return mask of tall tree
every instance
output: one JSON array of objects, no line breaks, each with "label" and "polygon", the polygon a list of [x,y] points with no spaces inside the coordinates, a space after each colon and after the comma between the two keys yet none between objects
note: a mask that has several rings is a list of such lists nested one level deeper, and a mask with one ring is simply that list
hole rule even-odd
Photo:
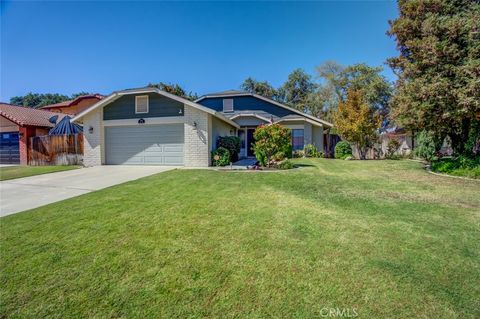
[{"label": "tall tree", "polygon": [[396,92],[392,101],[393,115],[404,126],[417,130],[425,129],[433,133],[437,141],[442,141],[446,136],[450,137],[454,151],[463,153],[473,122],[479,120],[475,117],[480,111],[480,4],[478,0],[399,0],[398,4],[400,15],[396,20],[390,21],[389,35],[395,38],[400,55],[387,61],[397,75]]},{"label": "tall tree", "polygon": [[246,78],[240,87],[244,91],[260,95],[264,97],[272,99],[276,99],[278,98],[277,93],[277,91],[269,82],[265,81],[257,81],[251,77]]},{"label": "tall tree", "polygon": [[357,149],[360,155],[360,159],[365,159],[367,149],[373,145],[376,139],[377,131],[379,128],[381,123],[381,119],[377,111],[373,110],[369,105],[362,90],[349,89],[346,100],[339,103],[338,108],[334,115],[335,125],[337,130],[342,138],[356,146]]},{"label": "tall tree", "polygon": [[318,77],[325,81],[326,85],[335,95],[335,100],[332,100],[332,104],[338,103],[346,100],[349,90],[361,90],[367,103],[372,109],[381,111],[385,116],[388,112],[389,100],[392,94],[392,87],[388,80],[381,74],[383,67],[371,67],[364,63],[356,64],[344,67],[332,61],[327,61],[316,68]]},{"label": "tall tree", "polygon": [[311,76],[301,69],[296,69],[289,75],[287,80],[279,89],[279,99],[285,103],[301,111],[306,112],[308,111],[307,104],[307,98],[311,93],[315,91],[315,83],[313,83]]}]

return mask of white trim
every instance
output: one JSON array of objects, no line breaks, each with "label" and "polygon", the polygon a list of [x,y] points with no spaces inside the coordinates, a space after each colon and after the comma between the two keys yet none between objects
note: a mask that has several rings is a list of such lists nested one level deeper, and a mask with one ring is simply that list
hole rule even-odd
[{"label": "white trim", "polygon": [[312,120],[316,122],[318,122],[328,127],[333,127],[333,124],[315,117],[297,110],[295,109],[273,100],[256,94],[250,93],[243,93],[237,94],[231,93],[233,94],[215,95],[206,95],[201,97],[194,102],[198,102],[206,98],[228,97],[243,96],[252,96],[270,103],[291,111],[295,113],[303,116]]},{"label": "white trim", "polygon": [[138,122],[139,118],[128,119],[112,120],[104,120],[103,123],[104,126],[130,126],[134,125],[143,126],[147,125],[170,124],[174,124],[185,123],[184,116],[177,116],[175,117],[159,117],[143,118],[145,121],[145,123],[139,124]]},{"label": "white trim", "polygon": [[254,117],[264,121],[267,123],[270,123],[271,121],[271,120],[261,116],[254,113],[241,113],[243,114],[238,114],[231,117],[229,118],[232,120],[241,117]]},{"label": "white trim", "polygon": [[299,119],[292,118],[289,118],[285,119],[280,119],[274,123],[288,122],[303,121],[319,127],[323,127],[323,125],[317,122],[311,120],[307,118],[297,118]]},{"label": "white trim", "polygon": [[177,101],[192,107],[213,115],[218,118],[226,122],[236,128],[240,128],[240,126],[236,123],[227,118],[222,114],[211,109],[186,99],[152,87],[148,87],[146,88],[134,89],[114,92],[106,98],[101,100],[77,115],[70,121],[75,122],[80,120],[87,114],[91,112],[100,107],[104,106],[125,95],[138,94],[155,93]]},{"label": "white trim", "polygon": [[[148,114],[149,112],[149,96],[147,95],[136,95],[135,98],[135,114]],[[139,112],[138,109],[138,99],[140,98],[144,98],[146,97],[147,108],[146,112]]]}]

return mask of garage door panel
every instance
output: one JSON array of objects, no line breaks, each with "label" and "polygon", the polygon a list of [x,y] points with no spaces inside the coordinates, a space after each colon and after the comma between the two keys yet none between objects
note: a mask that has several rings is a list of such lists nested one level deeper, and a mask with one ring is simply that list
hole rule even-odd
[{"label": "garage door panel", "polygon": [[183,124],[162,124],[164,125],[130,126],[106,127],[105,131],[106,159],[106,164],[159,165],[183,165],[184,155],[183,151],[184,149],[184,131]]}]

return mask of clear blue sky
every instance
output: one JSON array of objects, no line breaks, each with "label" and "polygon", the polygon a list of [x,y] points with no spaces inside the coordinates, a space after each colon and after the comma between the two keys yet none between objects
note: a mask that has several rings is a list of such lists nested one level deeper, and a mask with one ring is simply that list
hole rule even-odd
[{"label": "clear blue sky", "polygon": [[22,95],[28,92],[56,92],[66,94],[82,91],[96,92],[107,94],[115,90],[144,86],[150,82],[173,82],[199,94],[235,88],[248,76],[261,80],[267,80],[276,86],[281,85],[292,70],[299,67],[314,75],[315,66],[326,60],[334,60],[343,64],[365,62],[371,65],[383,65],[387,78],[394,80],[393,74],[384,63],[387,58],[396,55],[395,42],[385,34],[389,21],[398,15],[395,1],[315,2],[96,2],[7,2],[1,1],[1,101],[8,101],[11,96]]}]

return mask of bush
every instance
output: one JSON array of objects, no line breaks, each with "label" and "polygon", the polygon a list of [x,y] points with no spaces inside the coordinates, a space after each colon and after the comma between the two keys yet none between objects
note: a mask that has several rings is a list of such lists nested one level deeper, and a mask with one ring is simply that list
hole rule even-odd
[{"label": "bush", "polygon": [[324,157],[322,152],[319,152],[314,144],[308,144],[304,146],[304,156],[307,157],[312,157],[317,158]]},{"label": "bush", "polygon": [[218,137],[216,144],[217,149],[221,147],[222,147],[228,150],[230,154],[230,162],[234,162],[238,161],[241,146],[241,142],[239,137],[235,136],[225,136],[223,137]]},{"label": "bush", "polygon": [[341,141],[337,143],[335,147],[335,158],[340,159],[344,159],[347,157],[351,156],[353,157],[352,153],[352,149],[349,143],[345,141]]},{"label": "bush", "polygon": [[385,157],[388,159],[399,159],[400,157],[399,155],[395,154],[400,146],[400,145],[399,141],[395,139],[391,139],[387,144],[387,149]]},{"label": "bush", "polygon": [[287,152],[291,152],[291,133],[289,129],[277,124],[271,124],[269,125],[264,125],[260,126],[255,130],[254,135],[255,142],[253,148],[255,155],[261,166],[265,166],[269,167],[273,162],[282,160],[291,155]]},{"label": "bush", "polygon": [[480,178],[480,156],[473,158],[464,156],[460,156],[456,158],[445,158],[434,160],[432,161],[431,166],[432,170],[436,172],[459,176],[463,176],[475,178]]},{"label": "bush", "polygon": [[212,161],[214,166],[224,166],[229,165],[230,161],[230,154],[229,150],[223,147],[220,147],[213,151],[212,152]]},{"label": "bush", "polygon": [[292,157],[295,158],[303,158],[304,156],[304,151],[302,150],[297,150],[293,152]]},{"label": "bush", "polygon": [[283,161],[277,163],[276,167],[283,170],[290,169],[294,168],[294,165],[292,161],[287,159]]},{"label": "bush", "polygon": [[421,131],[418,135],[416,139],[416,146],[414,150],[415,157],[416,156],[422,158],[428,161],[432,161],[432,160],[436,159],[436,149],[434,140],[433,135],[426,131]]}]

